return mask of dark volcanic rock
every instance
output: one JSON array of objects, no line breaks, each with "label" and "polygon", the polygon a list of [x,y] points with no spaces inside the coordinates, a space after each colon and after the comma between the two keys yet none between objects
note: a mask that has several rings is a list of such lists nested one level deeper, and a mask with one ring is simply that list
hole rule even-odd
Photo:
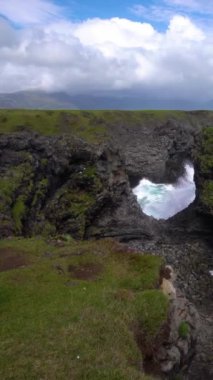
[{"label": "dark volcanic rock", "polygon": [[[213,371],[212,354],[213,324],[212,312],[213,282],[213,278],[209,272],[212,267],[212,249],[201,235],[195,236],[182,233],[182,239],[179,234],[175,239],[173,234],[170,240],[156,244],[151,241],[134,241],[127,243],[135,250],[163,256],[168,264],[172,265],[177,275],[175,283],[180,292],[195,306],[199,313],[200,319],[200,323],[199,334],[197,330],[196,346],[193,347],[193,355],[188,363],[184,362],[191,367],[186,370],[187,374],[182,377],[185,380],[199,380],[201,379],[208,380],[212,379]],[[175,321],[173,316],[172,321]]]},{"label": "dark volcanic rock", "polygon": [[113,236],[126,240],[143,237],[157,240],[171,233],[175,234],[184,231],[204,232],[206,211],[199,199],[199,187],[202,183],[202,175],[197,174],[198,194],[198,199],[193,205],[191,211],[187,211],[172,219],[168,223],[158,222],[142,213],[131,190],[131,186],[143,177],[159,182],[170,182],[176,180],[183,171],[183,163],[187,160],[193,161],[196,167],[200,168],[198,157],[202,144],[202,118],[206,119],[205,124],[210,123],[212,115],[208,116],[202,115],[197,118],[193,116],[168,120],[160,117],[155,119],[144,118],[135,120],[127,113],[117,125],[107,124],[109,141],[99,146],[90,144],[71,135],[49,136],[42,136],[36,133],[23,132],[4,135],[0,135],[0,167],[1,185],[0,198],[1,202],[0,215],[0,236],[7,236],[13,234],[23,234],[28,235],[44,233],[45,234],[68,233],[77,238],[102,237]]},{"label": "dark volcanic rock", "polygon": [[127,125],[123,125],[112,126],[111,132],[125,158],[125,166],[131,179],[146,177],[155,182],[174,182],[183,172],[183,162],[187,160],[193,160],[199,145],[202,129],[200,125],[195,126],[186,120],[170,120],[161,122],[160,119],[155,122],[147,120],[147,124],[137,124],[128,126],[128,119],[126,122]]},{"label": "dark volcanic rock", "polygon": [[77,238],[96,236],[113,236],[133,238],[142,234],[152,237],[154,221],[147,223],[132,193],[122,160],[118,151],[107,146],[96,148],[79,139],[64,135],[59,137],[47,137],[26,133],[2,135],[0,139],[0,172],[2,184],[1,192],[0,229],[1,236],[7,236],[13,234],[41,234],[68,233]]},{"label": "dark volcanic rock", "polygon": [[[1,186],[0,233],[4,236],[12,233],[17,234],[30,234],[55,231],[56,229],[60,231],[66,213],[68,213],[67,218],[72,218],[75,225],[75,220],[87,209],[92,202],[95,183],[94,178],[89,189],[86,188],[95,161],[95,156],[92,151],[92,147],[80,140],[65,136],[55,137],[47,137],[26,133],[8,135],[2,135],[0,139],[0,164]],[[77,198],[76,202],[81,210],[72,210],[73,199],[66,199],[64,207],[60,201],[60,196],[65,200],[66,196],[66,185],[69,186],[70,192],[74,194]],[[55,207],[54,198],[61,211],[54,219],[54,213]],[[76,230],[76,234],[81,234],[80,228],[82,224],[78,221],[80,225]],[[61,194],[57,193],[61,188]],[[89,194],[86,200],[87,190]],[[54,209],[51,212],[51,204]],[[83,217],[81,222],[84,223]]]}]

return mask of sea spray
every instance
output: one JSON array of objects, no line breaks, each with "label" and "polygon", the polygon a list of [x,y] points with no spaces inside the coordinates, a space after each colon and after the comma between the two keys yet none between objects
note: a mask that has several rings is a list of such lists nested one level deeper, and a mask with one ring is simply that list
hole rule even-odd
[{"label": "sea spray", "polygon": [[156,219],[167,219],[173,216],[186,208],[194,201],[196,194],[196,189],[194,179],[194,167],[190,164],[186,163],[184,167],[185,167],[185,171],[184,175],[179,178],[176,184],[157,184],[153,183],[146,178],[142,179],[137,187],[133,189],[134,194],[135,194],[140,205],[143,211],[147,215],[152,216]]}]

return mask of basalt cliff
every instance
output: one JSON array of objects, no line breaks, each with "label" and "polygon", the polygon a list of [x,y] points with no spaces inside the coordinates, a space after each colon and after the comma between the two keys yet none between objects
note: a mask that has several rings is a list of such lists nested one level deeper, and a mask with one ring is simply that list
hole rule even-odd
[{"label": "basalt cliff", "polygon": [[[39,125],[39,117],[36,121],[40,128],[39,134],[30,124],[30,120],[22,121],[23,126],[14,124],[11,132],[5,133],[7,120],[2,115],[0,145],[1,203],[0,217],[1,221],[0,233],[2,237],[17,234],[31,235],[43,233],[50,234],[55,232],[68,233],[78,239],[94,237],[117,236],[126,240],[144,235],[151,238],[157,234],[159,224],[142,213],[131,190],[141,178],[145,177],[156,182],[175,182],[183,172],[183,163],[189,159],[194,164],[196,173],[197,199],[191,208],[169,221],[168,226],[179,224],[190,230],[203,229],[207,235],[211,227],[212,205],[212,181],[211,177],[212,163],[211,151],[212,147],[212,131],[213,113],[199,112],[155,115],[151,113],[112,112],[98,113],[81,112],[83,114],[60,112],[61,131],[58,125],[49,132],[46,128]],[[50,114],[48,122],[51,123],[51,110]],[[189,214],[195,212],[193,219]]]},{"label": "basalt cliff", "polygon": [[[210,313],[211,279],[209,272],[211,268],[211,257],[213,206],[212,150],[213,146],[213,112],[202,111],[190,112],[170,112],[72,111],[3,111],[0,115],[0,238],[43,236],[46,240],[58,236],[69,236],[77,241],[94,239],[113,238],[128,245],[129,249],[161,255],[167,263],[172,265],[177,273],[177,285],[182,293],[181,297],[186,297],[194,303],[201,315],[201,325],[203,330],[198,338],[198,351],[194,348],[195,342],[183,342],[180,348],[172,344],[166,352],[158,349],[158,355],[168,370],[191,365],[188,373],[189,379],[211,379],[212,371],[210,356],[211,342],[209,336],[211,329]],[[167,221],[158,221],[143,214],[131,189],[144,177],[158,183],[174,183],[183,172],[186,160],[192,162],[195,168],[196,200],[186,209]],[[181,304],[176,305],[175,314],[182,306],[182,312],[190,316],[190,306],[181,299]],[[197,322],[196,312],[191,308],[192,330]],[[164,357],[169,351],[172,357],[170,361]]]}]

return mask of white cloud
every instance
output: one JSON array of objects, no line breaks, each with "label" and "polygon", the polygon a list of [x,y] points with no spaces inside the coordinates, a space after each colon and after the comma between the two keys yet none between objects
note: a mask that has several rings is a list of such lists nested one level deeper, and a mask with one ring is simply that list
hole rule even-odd
[{"label": "white cloud", "polygon": [[62,8],[54,4],[51,1],[45,0],[0,0],[0,15],[2,15],[13,22],[19,24],[33,24],[44,23],[58,17],[62,15]]},{"label": "white cloud", "polygon": [[188,18],[180,16],[174,16],[172,20],[169,25],[168,32],[174,39],[177,39],[182,41],[186,41],[190,40],[195,42],[195,41],[199,42],[204,40],[205,39],[205,35],[203,31],[194,25]]},{"label": "white cloud", "polygon": [[127,95],[128,91],[141,94],[148,97],[185,99],[192,100],[198,99],[206,100],[213,99],[213,62],[212,35],[199,27],[187,17],[176,15],[171,19],[165,32],[158,32],[151,24],[131,21],[126,19],[114,18],[106,20],[96,19],[75,23],[65,20],[61,20],[19,30],[15,30],[4,20],[0,21],[0,72],[0,92],[8,92],[32,88],[43,89],[53,91],[63,90],[74,94],[85,92],[120,90]]},{"label": "white cloud", "polygon": [[105,20],[97,19],[89,20],[77,26],[74,31],[74,35],[77,36],[84,45],[92,46],[93,45],[99,46],[106,43],[110,43],[123,48],[130,48],[145,47],[149,48],[149,46],[152,48],[155,41],[158,39],[159,35],[150,24],[145,23],[133,22],[129,20],[117,18],[113,18],[109,20]]}]

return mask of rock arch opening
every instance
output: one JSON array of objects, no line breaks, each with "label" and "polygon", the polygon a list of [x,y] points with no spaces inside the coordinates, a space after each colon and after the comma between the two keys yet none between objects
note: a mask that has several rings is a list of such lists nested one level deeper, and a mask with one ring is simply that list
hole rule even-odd
[{"label": "rock arch opening", "polygon": [[140,181],[139,185],[134,188],[133,192],[136,196],[142,210],[146,215],[151,216],[158,220],[161,219],[167,220],[181,211],[185,209],[195,200],[196,194],[196,187],[194,179],[194,168],[192,164],[188,162],[184,164],[185,171],[184,175],[180,176],[176,183],[172,184],[165,184],[161,183],[157,184],[152,182],[145,178]]}]

